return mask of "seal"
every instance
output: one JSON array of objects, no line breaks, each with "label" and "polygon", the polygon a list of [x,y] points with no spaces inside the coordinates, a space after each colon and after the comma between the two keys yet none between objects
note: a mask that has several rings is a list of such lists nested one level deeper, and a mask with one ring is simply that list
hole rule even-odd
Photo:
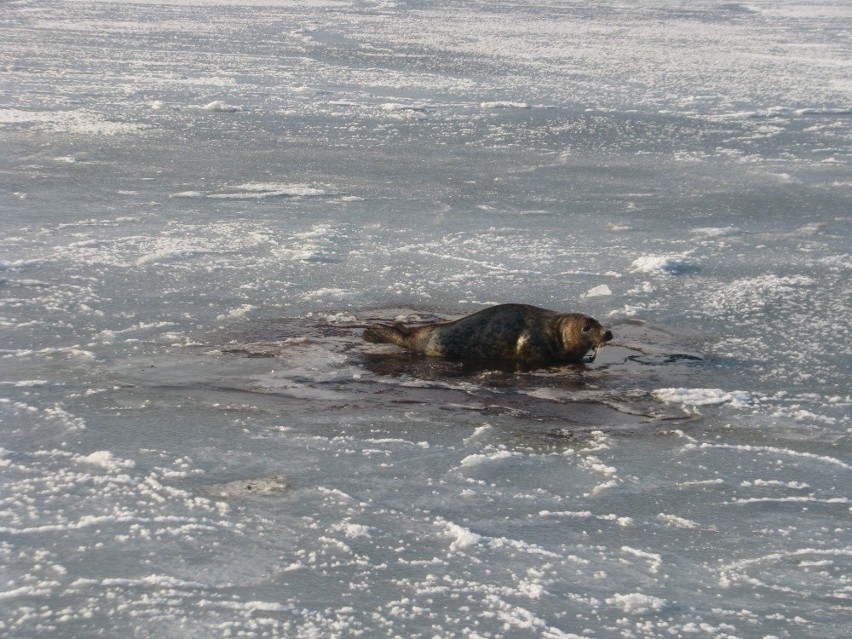
[{"label": "seal", "polygon": [[364,332],[364,340],[374,343],[391,343],[424,355],[462,361],[499,362],[511,362],[527,367],[538,367],[559,364],[590,362],[594,360],[598,349],[613,338],[612,332],[590,316],[578,313],[560,313],[525,304],[503,304],[488,308],[451,322],[406,326],[402,323],[370,325]]}]

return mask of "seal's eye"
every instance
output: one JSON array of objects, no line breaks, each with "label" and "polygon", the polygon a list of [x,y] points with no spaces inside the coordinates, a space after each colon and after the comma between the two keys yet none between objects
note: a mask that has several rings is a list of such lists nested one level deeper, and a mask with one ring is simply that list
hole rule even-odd
[{"label": "seal's eye", "polygon": [[591,323],[587,323],[582,329],[582,333],[587,333],[591,330],[593,326]]}]

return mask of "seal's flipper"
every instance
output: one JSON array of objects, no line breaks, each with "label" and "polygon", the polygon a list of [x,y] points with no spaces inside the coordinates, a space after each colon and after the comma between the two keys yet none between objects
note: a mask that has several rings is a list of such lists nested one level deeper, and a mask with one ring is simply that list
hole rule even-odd
[{"label": "seal's flipper", "polygon": [[408,339],[410,332],[404,327],[400,325],[372,324],[364,332],[363,337],[365,341],[373,343],[389,343],[398,345],[403,347],[407,346]]}]

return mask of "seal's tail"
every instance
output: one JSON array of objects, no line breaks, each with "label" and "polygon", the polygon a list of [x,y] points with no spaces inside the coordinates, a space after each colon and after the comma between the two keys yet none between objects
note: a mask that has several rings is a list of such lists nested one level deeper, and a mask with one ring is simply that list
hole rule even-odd
[{"label": "seal's tail", "polygon": [[405,347],[409,332],[402,325],[371,324],[364,332],[363,337],[365,341],[375,343],[390,343]]}]

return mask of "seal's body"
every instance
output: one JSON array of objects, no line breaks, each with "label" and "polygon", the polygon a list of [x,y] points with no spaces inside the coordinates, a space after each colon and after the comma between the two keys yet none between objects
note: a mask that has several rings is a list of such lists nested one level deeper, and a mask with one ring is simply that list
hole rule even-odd
[{"label": "seal's body", "polygon": [[567,363],[581,363],[591,349],[596,354],[598,348],[612,339],[612,333],[593,318],[579,313],[559,313],[525,304],[504,304],[488,308],[455,321],[414,326],[374,324],[365,329],[364,340],[376,343],[391,343],[425,355],[465,361],[491,361],[514,362],[528,366],[542,366]]}]

